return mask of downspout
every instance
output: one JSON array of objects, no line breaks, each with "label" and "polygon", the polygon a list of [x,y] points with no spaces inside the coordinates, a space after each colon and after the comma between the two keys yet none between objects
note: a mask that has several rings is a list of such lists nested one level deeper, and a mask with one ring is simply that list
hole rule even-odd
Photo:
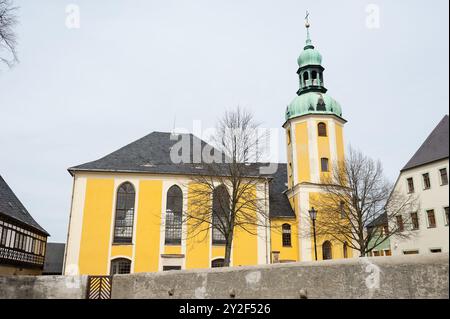
[{"label": "downspout", "polygon": [[265,231],[266,243],[266,250],[265,248],[266,254],[266,264],[269,264],[269,252],[271,248],[271,238],[268,234],[268,230],[267,223],[269,224],[268,226],[270,227],[269,208],[268,201],[269,203],[268,196],[268,178],[265,178],[265,203],[267,215]]}]

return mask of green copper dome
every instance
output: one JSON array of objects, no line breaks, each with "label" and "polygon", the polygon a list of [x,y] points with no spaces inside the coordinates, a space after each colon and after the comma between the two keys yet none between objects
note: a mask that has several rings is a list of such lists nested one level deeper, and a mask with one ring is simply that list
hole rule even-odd
[{"label": "green copper dome", "polygon": [[306,93],[299,95],[287,106],[286,113],[286,120],[303,115],[312,114],[333,114],[342,117],[342,110],[340,104],[330,96],[324,93],[318,92],[306,92]]},{"label": "green copper dome", "polygon": [[300,68],[309,65],[321,65],[322,61],[322,56],[311,44],[310,46],[306,46],[304,50],[301,53],[297,60],[298,64]]}]

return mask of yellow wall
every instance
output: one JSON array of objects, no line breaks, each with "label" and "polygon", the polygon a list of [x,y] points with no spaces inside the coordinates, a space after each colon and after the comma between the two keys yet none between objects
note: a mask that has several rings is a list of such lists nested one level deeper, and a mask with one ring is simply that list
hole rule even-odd
[{"label": "yellow wall", "polygon": [[[197,228],[193,228],[193,220],[188,220],[187,224],[188,232],[187,230],[186,253],[186,269],[199,268],[209,268],[210,266],[209,256],[211,239],[210,234],[209,224],[205,223]],[[203,186],[197,184],[191,183],[188,187],[188,198],[194,196],[198,196],[194,188]],[[194,212],[199,207],[191,206],[189,209]],[[192,205],[194,204],[188,202],[188,205]],[[198,234],[197,237],[193,235]]]},{"label": "yellow wall", "polygon": [[[329,121],[321,120],[317,120],[316,122],[315,133],[317,137],[318,149],[318,159],[319,163],[318,163],[320,171],[320,175],[321,179],[329,177],[329,173],[322,172],[321,169],[321,158],[328,158],[328,168],[330,172],[334,164],[333,162],[332,164],[330,149],[329,136],[330,132]],[[327,136],[318,136],[317,125],[321,122],[322,122],[326,124],[327,132]]]},{"label": "yellow wall", "polygon": [[338,161],[343,161],[344,159],[344,149],[343,130],[343,126],[337,123],[336,122],[335,128],[336,134],[337,154]]},{"label": "yellow wall", "polygon": [[[271,251],[280,251],[279,260],[288,260],[299,261],[298,238],[297,228],[297,224],[295,219],[271,219]],[[286,223],[291,226],[291,247],[283,247],[282,240],[282,225]]]},{"label": "yellow wall", "polygon": [[130,259],[131,260],[133,256],[133,246],[131,245],[119,245],[113,244],[111,248],[111,259],[113,259],[117,257],[126,257]]},{"label": "yellow wall", "polygon": [[296,123],[295,130],[297,162],[296,166],[297,170],[297,175],[298,183],[305,182],[310,182],[310,177],[309,154],[309,150],[308,133],[307,122]]},{"label": "yellow wall", "polygon": [[108,261],[111,236],[112,207],[113,203],[114,183],[113,178],[107,179],[88,179],[86,187],[85,204],[83,218],[79,260],[79,268],[80,274],[99,275],[105,275],[108,271],[109,259]]},{"label": "yellow wall", "polygon": [[144,180],[140,182],[139,191],[138,217],[137,221],[136,238],[135,259],[134,272],[151,272],[158,271],[160,247],[160,229],[161,221],[162,199],[162,181],[158,180]]},{"label": "yellow wall", "polygon": [[[258,262],[258,249],[257,242],[258,238],[256,234],[258,229],[253,225],[245,225],[245,229],[239,228],[241,227],[236,227],[234,231],[233,248],[233,266],[256,265]],[[256,190],[253,186],[252,189],[248,191],[248,194],[244,195],[244,198],[256,198]],[[256,219],[256,212],[247,211],[243,212],[249,215],[249,219]]]},{"label": "yellow wall", "polygon": [[[343,249],[343,242],[331,236],[322,236],[318,235],[316,238],[317,244],[317,256],[318,260],[323,260],[322,246],[325,241],[330,241],[332,245],[332,259],[337,259],[344,258]],[[309,202],[314,203],[320,200],[320,193],[309,193]],[[312,260],[315,260],[314,242],[315,241],[311,240],[311,244]],[[317,219],[316,221],[316,225],[320,225],[320,220],[321,216],[320,213],[320,209],[318,209]],[[347,250],[348,254],[348,258],[352,258],[352,250],[349,246]],[[311,235],[313,232],[312,225],[311,227]]]}]

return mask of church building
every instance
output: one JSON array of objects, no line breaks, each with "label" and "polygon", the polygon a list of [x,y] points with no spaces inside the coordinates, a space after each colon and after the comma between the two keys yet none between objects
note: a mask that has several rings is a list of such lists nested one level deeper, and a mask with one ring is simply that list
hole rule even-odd
[{"label": "church building", "polygon": [[[188,194],[191,188],[192,175],[203,169],[201,163],[197,166],[171,162],[170,152],[177,140],[172,133],[154,132],[96,161],[69,168],[73,181],[73,192],[63,273],[101,275],[217,267],[223,266],[225,251],[223,240],[210,229],[200,238],[186,236],[188,225],[176,215],[189,208]],[[286,109],[283,127],[286,133],[287,163],[276,164],[276,173],[255,175],[256,196],[266,201],[264,209],[269,217],[265,225],[258,225],[255,234],[237,230],[234,234],[230,266],[257,265],[284,262],[345,258],[353,257],[353,253],[346,245],[327,238],[317,238],[315,249],[309,213],[313,199],[321,196],[321,180],[329,175],[334,165],[344,159],[344,126],[346,122],[342,115],[341,105],[328,94],[325,85],[321,54],[316,50],[311,41],[308,21],[306,44],[298,59],[299,88],[296,96]],[[193,135],[177,134],[178,138],[185,138],[205,144]],[[266,165],[262,163],[254,163],[256,167]]]}]

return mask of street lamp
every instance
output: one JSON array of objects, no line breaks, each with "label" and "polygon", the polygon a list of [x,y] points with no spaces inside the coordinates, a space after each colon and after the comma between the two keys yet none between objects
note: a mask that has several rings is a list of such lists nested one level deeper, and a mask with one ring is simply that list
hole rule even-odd
[{"label": "street lamp", "polygon": [[313,209],[315,208],[313,206],[310,211],[309,209],[309,214],[311,219],[313,223],[313,227],[314,241],[315,259],[317,262],[317,253],[316,236],[316,231],[315,222],[317,215],[317,210]]}]

